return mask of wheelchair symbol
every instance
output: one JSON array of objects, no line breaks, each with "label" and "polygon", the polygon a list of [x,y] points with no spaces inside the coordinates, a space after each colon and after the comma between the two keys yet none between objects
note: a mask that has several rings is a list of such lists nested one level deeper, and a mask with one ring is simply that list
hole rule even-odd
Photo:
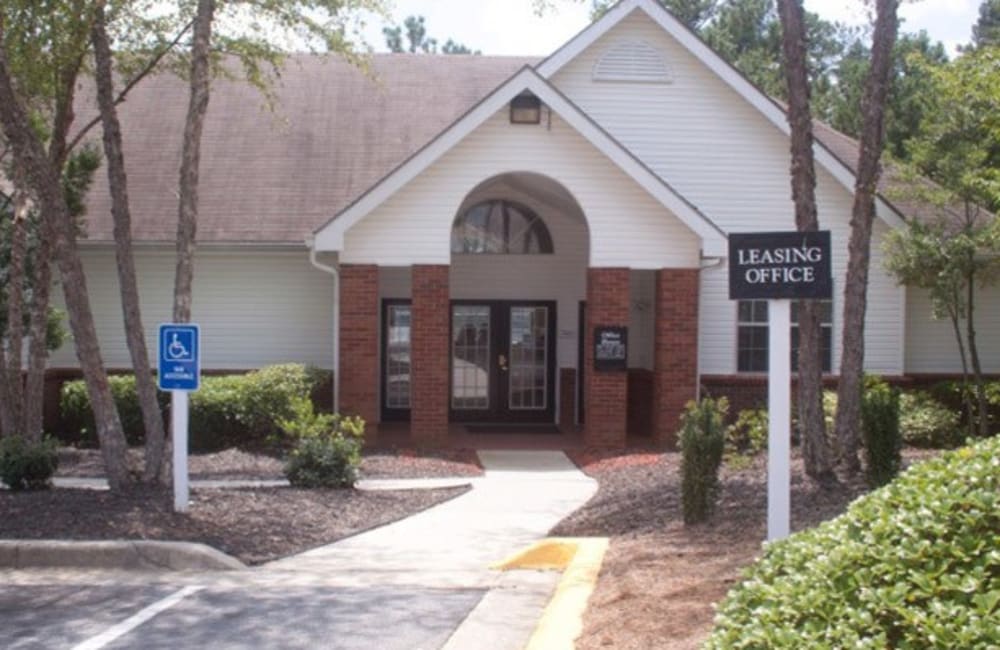
[{"label": "wheelchair symbol", "polygon": [[179,332],[171,332],[171,339],[166,348],[166,359],[173,361],[186,361],[191,359],[191,353],[181,340]]}]

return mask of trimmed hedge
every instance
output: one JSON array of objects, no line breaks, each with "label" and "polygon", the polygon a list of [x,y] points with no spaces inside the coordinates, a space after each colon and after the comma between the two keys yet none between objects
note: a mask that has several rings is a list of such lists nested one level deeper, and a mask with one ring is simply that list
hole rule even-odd
[{"label": "trimmed hedge", "polygon": [[731,591],[719,607],[713,632],[705,648],[996,648],[1000,626],[1000,438],[991,438],[915,466],[888,485],[852,503],[845,515],[767,546],[763,558],[747,570],[743,581]]},{"label": "trimmed hedge", "polygon": [[[82,379],[64,383],[60,396],[60,412],[62,423],[63,441],[88,446],[97,445],[96,425],[85,383]],[[129,445],[140,445],[144,438],[144,426],[136,389],[136,381],[134,375],[111,375],[108,379],[127,441]],[[157,393],[161,409],[165,412],[170,400],[168,393]]]},{"label": "trimmed hedge", "polygon": [[[329,372],[297,364],[283,364],[263,368],[246,374],[202,377],[201,388],[190,395],[190,447],[192,451],[212,451],[234,446],[259,448],[282,438],[278,421],[294,417],[293,401],[304,395],[310,395],[319,387],[329,383]],[[60,407],[66,437],[84,444],[94,444],[94,422],[88,395],[83,380],[66,382],[62,389]],[[136,393],[134,376],[111,376],[112,389],[129,445],[141,444],[143,439],[143,424]],[[164,416],[168,417],[169,394],[160,392],[159,397]]]}]

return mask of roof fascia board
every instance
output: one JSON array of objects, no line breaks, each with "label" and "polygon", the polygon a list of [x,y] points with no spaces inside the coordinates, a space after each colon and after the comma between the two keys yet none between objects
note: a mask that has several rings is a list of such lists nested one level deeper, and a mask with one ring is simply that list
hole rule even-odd
[{"label": "roof fascia board", "polygon": [[726,237],[722,231],[584,114],[581,110],[529,67],[525,67],[438,136],[392,172],[339,214],[315,231],[316,250],[343,250],[345,232],[408,183],[488,119],[499,111],[516,95],[529,89],[595,147],[675,215],[702,240],[703,254],[709,256],[722,256],[726,254]]},{"label": "roof fascia board", "polygon": [[[641,10],[708,68],[760,112],[785,135],[791,135],[785,111],[734,67],[722,58],[692,31],[674,18],[668,11],[653,0],[623,0],[600,19],[580,33],[566,45],[537,66],[538,74],[548,79],[635,10]],[[853,193],[856,179],[854,173],[845,163],[835,156],[818,140],[814,138],[814,152],[817,162],[848,190]],[[878,215],[893,227],[900,227],[904,222],[900,214],[881,197],[877,197]]]}]

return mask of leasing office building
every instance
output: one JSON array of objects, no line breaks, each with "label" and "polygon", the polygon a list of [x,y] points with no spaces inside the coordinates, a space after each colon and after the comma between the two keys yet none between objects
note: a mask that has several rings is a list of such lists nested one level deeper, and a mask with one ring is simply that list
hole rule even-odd
[{"label": "leasing office building", "polygon": [[[370,78],[340,62],[293,56],[281,75],[276,113],[264,112],[253,89],[224,82],[215,84],[204,137],[194,317],[202,326],[205,368],[239,370],[293,360],[334,369],[340,409],[371,421],[408,420],[414,443],[440,443],[453,422],[583,425],[588,443],[621,446],[628,431],[664,440],[673,435],[682,406],[702,388],[732,394],[762,390],[767,353],[767,319],[765,303],[728,301],[725,255],[727,233],[794,228],[789,182],[788,129],[784,112],[653,0],[625,0],[545,60],[468,56],[376,55]],[[152,324],[169,319],[176,205],[174,192],[187,94],[183,84],[164,75],[143,84],[122,108],[145,322]],[[932,319],[926,294],[900,287],[882,270],[881,251],[874,245],[866,327],[866,370],[892,376],[957,372],[957,355],[947,327]],[[826,366],[836,369],[856,143],[818,125],[816,153],[819,219],[833,237],[834,298],[824,323]],[[108,366],[129,367],[118,304],[108,194],[101,184],[91,193],[85,261]],[[875,239],[903,223],[904,214],[880,197]],[[981,337],[987,372],[1000,372],[1000,337]],[[1000,329],[1000,300],[982,300],[982,329]],[[74,366],[71,348],[56,352],[53,367]]]}]

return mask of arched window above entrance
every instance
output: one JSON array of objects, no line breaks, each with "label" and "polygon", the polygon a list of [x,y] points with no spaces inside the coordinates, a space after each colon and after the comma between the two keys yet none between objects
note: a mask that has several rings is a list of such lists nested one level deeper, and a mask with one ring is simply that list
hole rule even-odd
[{"label": "arched window above entrance", "polygon": [[534,211],[521,204],[505,200],[491,200],[474,205],[456,218],[452,228],[451,252],[464,254],[553,254],[552,238],[547,227]]}]

